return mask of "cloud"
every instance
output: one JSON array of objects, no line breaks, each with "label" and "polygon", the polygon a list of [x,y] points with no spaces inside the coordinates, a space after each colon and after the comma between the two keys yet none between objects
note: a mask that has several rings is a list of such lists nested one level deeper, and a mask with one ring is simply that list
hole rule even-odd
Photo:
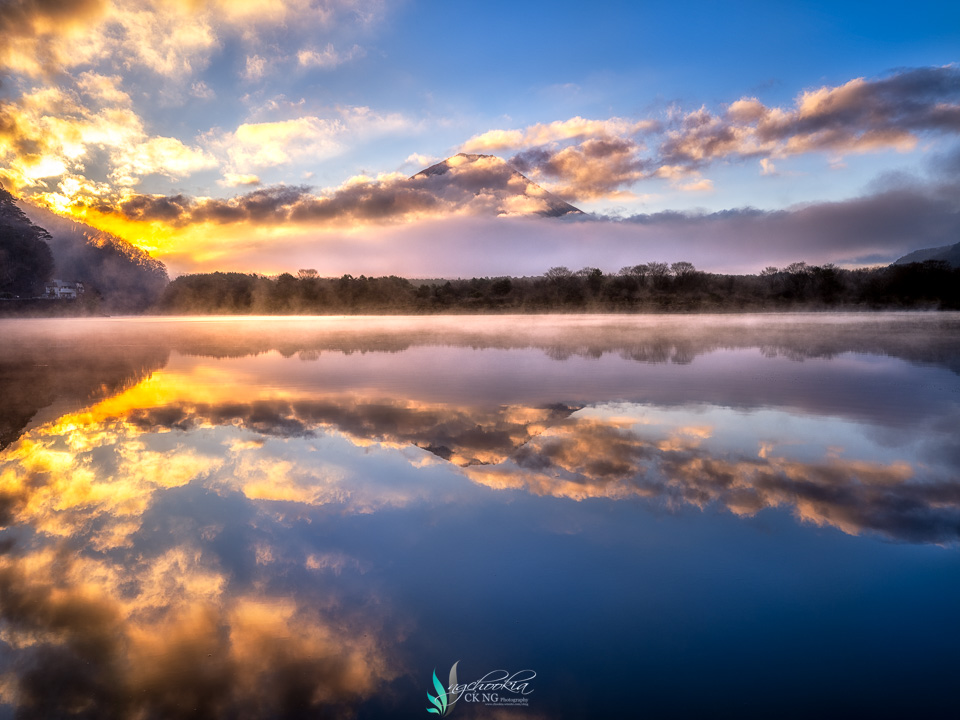
[{"label": "cloud", "polygon": [[133,222],[128,233],[135,234],[155,222],[169,229],[157,246],[162,260],[175,272],[230,270],[277,272],[294,267],[323,267],[332,274],[398,274],[413,277],[540,275],[548,266],[599,267],[607,272],[649,261],[688,261],[709,272],[757,273],[767,265],[784,266],[797,260],[853,266],[888,263],[914,249],[951,245],[960,232],[960,212],[954,186],[897,186],[845,201],[803,205],[776,212],[742,208],[712,213],[667,212],[610,219],[588,216],[563,218],[510,217],[511,204],[497,190],[475,191],[486,181],[468,174],[446,188],[423,179],[411,181],[401,177],[362,178],[319,196],[306,187],[278,186],[263,188],[226,200],[172,196],[132,195],[118,205],[91,200],[84,212],[104,213],[97,222],[110,230],[110,222]]},{"label": "cloud", "polygon": [[557,194],[570,200],[599,198],[612,196],[622,187],[631,185],[644,176],[644,161],[637,156],[641,145],[629,139],[613,138],[593,139],[552,152],[539,148],[520,153],[511,159],[512,164],[538,182],[553,183],[549,186]]},{"label": "cloud", "polygon": [[222,181],[218,181],[223,185],[231,187],[246,186],[255,186],[261,184],[261,180],[257,175],[249,174],[243,174],[225,173]]},{"label": "cloud", "polygon": [[559,141],[593,138],[614,138],[631,136],[654,129],[657,125],[653,121],[645,120],[633,121],[615,117],[605,120],[590,120],[578,116],[564,121],[556,121],[547,124],[539,123],[520,130],[492,130],[473,137],[463,144],[460,151],[468,153],[481,153],[535,147]]},{"label": "cloud", "polygon": [[242,75],[244,79],[252,82],[261,80],[267,73],[269,61],[257,54],[246,57],[244,73]]},{"label": "cloud", "polygon": [[410,166],[418,168],[424,168],[439,162],[443,158],[417,153],[412,153],[404,160],[404,166]]},{"label": "cloud", "polygon": [[129,63],[143,66],[161,76],[172,78],[189,78],[196,71],[206,66],[212,52],[219,44],[213,18],[205,14],[198,14],[188,5],[170,2],[144,6],[140,3],[117,4],[109,19],[123,29],[119,39],[106,41],[108,52],[116,58],[123,58]]},{"label": "cloud", "polygon": [[[198,0],[194,3],[175,0],[80,0],[68,3],[61,0],[12,0],[0,6],[0,32],[6,41],[0,49],[0,66],[36,77],[51,74],[87,64],[94,66],[106,61],[118,69],[141,67],[169,79],[188,77],[206,66],[213,52],[230,40],[238,39],[251,46],[262,45],[260,37],[279,27],[290,28],[293,41],[305,41],[318,31],[330,32],[339,26],[370,23],[384,15],[384,5],[380,2],[331,1],[318,6],[306,0],[279,2],[275,0]],[[344,56],[359,57],[363,50],[352,47]]]},{"label": "cloud", "polygon": [[[70,190],[88,192],[97,185],[86,180],[85,175],[89,162],[104,163],[113,188],[136,185],[142,176],[159,173],[175,179],[218,166],[218,161],[208,152],[198,147],[189,147],[177,138],[148,135],[141,119],[131,107],[129,95],[119,88],[119,77],[85,73],[80,76],[77,91],[51,88],[38,89],[23,95],[15,102],[0,104],[0,161],[6,165],[5,180],[15,189],[36,187],[48,188],[52,178],[60,178],[59,187],[62,198],[53,203],[56,208],[73,199]],[[98,190],[95,195],[102,198],[103,193]]]},{"label": "cloud", "polygon": [[225,157],[232,173],[249,175],[259,169],[284,165],[310,163],[333,157],[343,152],[346,142],[351,139],[401,132],[411,125],[406,117],[397,113],[380,114],[367,107],[346,106],[337,108],[332,117],[324,118],[312,114],[279,121],[243,123],[232,132],[215,132],[206,136],[209,150]]},{"label": "cloud", "polygon": [[[668,113],[665,120],[611,118],[607,120],[588,120],[580,117],[517,129],[495,129],[472,137],[461,147],[464,152],[518,151],[513,159],[519,168],[564,197],[587,199],[615,196],[639,181],[654,177],[668,177],[678,191],[712,191],[712,181],[700,178],[679,182],[679,177],[720,161],[759,157],[764,174],[774,174],[772,158],[817,152],[839,155],[887,150],[909,151],[915,147],[922,133],[956,134],[960,131],[960,67],[950,66],[904,70],[880,79],[857,78],[837,87],[825,87],[800,93],[792,108],[766,106],[756,98],[740,98],[717,113],[705,107],[683,114]],[[651,141],[652,149],[639,140],[640,136]]]},{"label": "cloud", "polygon": [[403,132],[415,127],[415,123],[402,113],[380,113],[366,106],[338,106],[337,112],[348,131],[360,136],[368,136]]},{"label": "cloud", "polygon": [[6,167],[6,179],[15,188],[43,184],[45,178],[61,176],[71,171],[82,172],[88,155],[96,149],[115,150],[132,146],[145,137],[141,120],[126,104],[126,97],[102,77],[86,76],[85,88],[99,97],[112,96],[120,100],[120,104],[92,109],[86,107],[76,93],[53,88],[38,89],[23,95],[16,102],[0,103],[0,160]]},{"label": "cloud", "polygon": [[218,162],[212,155],[198,148],[189,148],[176,138],[162,137],[154,137],[131,148],[124,148],[117,151],[114,156],[114,169],[110,177],[119,185],[134,185],[139,182],[140,176],[158,173],[164,174],[174,180],[201,170],[217,168]]},{"label": "cloud", "polygon": [[190,93],[193,97],[206,100],[210,100],[216,97],[215,91],[205,82],[203,80],[194,82],[191,86]]},{"label": "cloud", "polygon": [[891,149],[903,151],[913,149],[922,133],[960,133],[960,67],[949,66],[905,70],[880,79],[857,78],[839,86],[805,91],[798,96],[792,108],[768,107],[755,98],[743,98],[729,105],[723,113],[714,114],[703,108],[685,115],[677,129],[669,130],[658,151],[664,163],[700,166],[724,158],[755,157],[779,157],[814,152],[842,154]]},{"label": "cloud", "polygon": [[77,84],[78,90],[95,101],[103,105],[130,106],[131,100],[130,95],[121,89],[123,78],[119,75],[106,76],[89,71],[79,74]]},{"label": "cloud", "polygon": [[299,65],[310,68],[330,69],[354,59],[364,57],[366,53],[364,49],[357,45],[353,45],[349,50],[342,52],[336,50],[332,43],[328,43],[322,50],[302,49],[296,54]]},{"label": "cloud", "polygon": [[[345,145],[336,136],[362,137],[400,131],[410,125],[404,116],[354,107],[335,108],[330,119],[296,112],[272,112],[271,122],[247,121],[228,134],[215,129],[200,134],[202,142],[150,127],[151,107],[215,98],[212,75],[203,76],[214,56],[245,59],[247,80],[260,80],[275,66],[293,63],[300,46],[305,64],[335,64],[364,54],[360,46],[311,45],[327,34],[372,22],[384,14],[384,4],[378,1],[332,0],[319,4],[305,0],[239,0],[145,0],[79,0],[70,4],[59,0],[13,0],[0,6],[0,71],[13,76],[11,86],[19,89],[0,102],[0,179],[15,192],[34,196],[61,212],[77,201],[117,202],[130,198],[129,188],[150,174],[177,181],[194,173],[219,167],[232,181],[301,157],[306,163],[342,152]],[[281,53],[275,35],[282,31],[287,46]],[[87,192],[85,198],[69,194],[71,190]]]},{"label": "cloud", "polygon": [[713,190],[713,182],[709,179],[701,179],[683,183],[679,183],[675,186],[681,190],[689,192],[709,192]]},{"label": "cloud", "polygon": [[[554,213],[558,205],[569,208],[527,181],[501,159],[481,156],[453,158],[443,172],[421,173],[410,179],[397,173],[376,177],[358,176],[323,194],[316,194],[306,187],[280,185],[261,189],[226,200],[177,196],[128,195],[115,208],[98,200],[91,200],[91,206],[106,214],[121,214],[125,219],[146,222],[160,221],[178,227],[199,223],[251,223],[275,225],[291,224],[318,227],[337,227],[405,222],[428,217],[467,215],[509,216],[517,214]],[[287,141],[303,127],[300,123],[267,128],[260,146],[250,140],[250,147],[260,153],[271,153],[262,161],[277,160],[286,153]]]},{"label": "cloud", "polygon": [[216,141],[214,146],[224,149],[232,166],[242,171],[247,168],[261,168],[291,163],[293,158],[315,160],[333,156],[341,149],[334,138],[345,130],[341,121],[321,119],[315,116],[303,116],[295,119],[273,122],[242,124],[232,133],[226,135]]},{"label": "cloud", "polygon": [[10,39],[0,51],[0,63],[8,69],[34,77],[49,76],[85,65],[95,67],[105,63],[117,70],[138,66],[169,78],[191,73],[205,66],[218,41],[212,15],[200,8],[171,0],[154,0],[150,2],[81,0],[75,4],[52,0],[15,0],[4,5],[0,15],[0,32]]},{"label": "cloud", "polygon": [[[53,72],[71,62],[71,58],[83,57],[83,40],[89,25],[98,25],[108,11],[109,3],[105,0],[79,0],[75,2],[62,2],[58,0],[13,0],[0,5],[0,35],[5,39],[0,48],[0,65],[14,71],[35,75]],[[70,42],[80,43],[73,46],[73,55],[69,51]]]},{"label": "cloud", "polygon": [[519,150],[510,161],[515,167],[560,196],[573,201],[618,196],[622,188],[633,184],[642,178],[647,161],[639,155],[646,147],[634,137],[655,130],[657,123],[647,120],[631,121],[616,117],[605,120],[589,120],[578,116],[568,120],[530,126],[522,130],[492,130],[473,137],[462,146],[463,152],[493,152],[507,150]]}]

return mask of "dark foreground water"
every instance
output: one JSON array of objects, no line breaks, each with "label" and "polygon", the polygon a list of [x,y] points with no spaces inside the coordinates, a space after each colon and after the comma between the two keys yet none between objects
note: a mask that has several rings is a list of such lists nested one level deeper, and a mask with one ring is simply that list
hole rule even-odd
[{"label": "dark foreground water", "polygon": [[881,315],[682,317],[501,317],[32,320],[0,323],[0,716],[110,718],[461,718],[959,717],[960,693],[960,315]]}]

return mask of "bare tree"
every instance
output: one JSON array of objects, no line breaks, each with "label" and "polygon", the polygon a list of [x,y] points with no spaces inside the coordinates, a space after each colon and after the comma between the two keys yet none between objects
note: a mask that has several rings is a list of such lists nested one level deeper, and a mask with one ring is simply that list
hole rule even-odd
[{"label": "bare tree", "polygon": [[648,274],[655,279],[662,279],[670,275],[668,263],[658,262],[651,262],[647,264]]}]

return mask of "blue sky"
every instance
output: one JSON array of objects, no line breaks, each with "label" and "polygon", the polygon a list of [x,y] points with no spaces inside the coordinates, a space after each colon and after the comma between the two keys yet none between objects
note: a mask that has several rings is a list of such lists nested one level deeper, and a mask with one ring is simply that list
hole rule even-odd
[{"label": "blue sky", "polygon": [[[516,249],[524,272],[564,261],[611,267],[629,256],[638,260],[691,258],[719,270],[739,270],[797,259],[852,264],[890,261],[911,249],[958,240],[957,204],[948,201],[957,178],[960,125],[960,10],[955,3],[872,4],[852,3],[510,3],[372,2],[361,0],[81,0],[13,0],[0,13],[0,182],[21,196],[125,237],[164,259],[175,273],[204,269],[280,272],[288,261],[318,264],[335,248],[342,262],[329,271],[379,271],[405,241],[405,266],[421,273],[499,274],[508,270],[506,261],[458,269],[455,247],[444,263],[409,264],[409,251],[437,256],[436,242],[412,246],[405,238],[457,234],[479,244],[514,227],[490,218],[519,214],[503,204],[503,187],[483,195],[411,199],[406,177],[459,151],[497,155],[546,189],[591,214],[591,234],[603,236],[601,257],[590,256],[567,228],[555,259],[540,246]],[[839,203],[873,197],[889,208],[893,190],[923,217],[942,212],[944,221],[929,233],[874,233],[856,216],[834,248],[806,250],[800,234],[791,248],[765,254],[765,238],[787,228],[753,228],[752,245],[730,243],[725,263],[666,228],[624,244],[622,222],[680,212],[690,223],[749,207],[780,215],[796,225],[800,205],[832,210]],[[515,237],[554,235],[556,228],[539,222]],[[462,186],[476,187],[473,167],[460,169]],[[457,219],[469,222],[469,233],[450,230]],[[374,218],[356,196],[379,208]]]}]

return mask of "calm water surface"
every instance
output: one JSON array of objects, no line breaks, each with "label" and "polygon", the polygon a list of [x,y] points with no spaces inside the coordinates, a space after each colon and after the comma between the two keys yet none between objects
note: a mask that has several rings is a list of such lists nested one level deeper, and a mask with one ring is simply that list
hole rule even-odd
[{"label": "calm water surface", "polygon": [[0,717],[167,718],[428,718],[445,712],[462,718],[713,717],[957,717],[960,629],[960,316],[953,314],[650,317],[197,318],[0,321]]}]

